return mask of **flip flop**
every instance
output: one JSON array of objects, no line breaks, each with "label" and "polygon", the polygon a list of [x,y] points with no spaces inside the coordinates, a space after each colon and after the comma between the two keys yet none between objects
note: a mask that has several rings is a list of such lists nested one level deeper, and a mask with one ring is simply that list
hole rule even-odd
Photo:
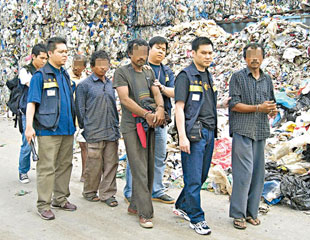
[{"label": "flip flop", "polygon": [[114,196],[111,197],[106,200],[100,200],[105,203],[110,207],[114,207],[118,206],[118,203]]},{"label": "flip flop", "polygon": [[91,202],[96,202],[100,201],[100,198],[96,195],[92,195],[94,196],[84,196],[85,199]]},{"label": "flip flop", "polygon": [[[243,218],[235,218],[233,221],[233,226],[237,229],[243,230],[246,229],[246,220]],[[244,225],[240,225],[240,223],[242,224]]]},{"label": "flip flop", "polygon": [[261,222],[258,218],[254,219],[251,217],[246,217],[246,221],[251,224],[255,226],[257,226],[261,224]]}]

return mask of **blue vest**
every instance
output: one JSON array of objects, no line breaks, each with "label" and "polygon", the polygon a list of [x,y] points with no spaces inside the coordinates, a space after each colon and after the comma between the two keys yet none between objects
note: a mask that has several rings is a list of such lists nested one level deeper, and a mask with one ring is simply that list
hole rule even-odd
[{"label": "blue vest", "polygon": [[[42,73],[43,77],[43,81],[41,101],[40,105],[36,109],[34,121],[35,129],[42,130],[50,130],[55,131],[58,127],[60,115],[60,99],[59,86],[57,82],[56,75],[48,63],[44,67],[37,71]],[[67,71],[63,71],[65,78],[70,90],[71,106],[71,110],[73,122],[75,125],[75,111],[74,104],[73,91],[69,75]]]},{"label": "blue vest", "polygon": [[[188,97],[186,101],[184,110],[185,118],[185,130],[187,135],[188,135],[197,119],[199,115],[202,106],[205,99],[205,95],[203,89],[203,85],[201,76],[194,63],[193,63],[180,72],[186,72],[188,78],[189,84],[189,92]],[[208,70],[206,69],[208,76],[211,88],[214,97],[213,102],[214,102],[213,106],[213,110],[215,114],[217,116],[216,111],[217,99],[217,91],[214,89],[212,77]],[[199,95],[199,101],[193,101],[193,95],[195,94],[194,98],[198,99]],[[215,129],[215,137],[217,137],[217,127]],[[215,121],[215,125],[217,126],[217,117],[216,117]]]}]

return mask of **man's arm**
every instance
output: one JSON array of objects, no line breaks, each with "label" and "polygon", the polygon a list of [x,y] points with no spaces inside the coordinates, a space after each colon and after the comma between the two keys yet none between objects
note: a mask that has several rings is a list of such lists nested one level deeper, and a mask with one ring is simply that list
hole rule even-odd
[{"label": "man's arm", "polygon": [[155,114],[156,119],[155,117],[156,123],[155,121],[155,126],[159,126],[163,125],[165,121],[164,108],[164,102],[161,94],[159,90],[156,86],[152,85],[151,88],[151,90],[153,94],[155,102],[157,106]]},{"label": "man's arm", "polygon": [[243,113],[247,113],[260,112],[268,114],[272,112],[272,111],[276,111],[276,104],[272,101],[265,101],[264,103],[256,105],[250,105],[242,103],[241,102],[241,87],[238,80],[237,76],[233,73],[229,86],[229,94],[231,98],[230,105],[231,110],[237,112]]},{"label": "man's arm", "polygon": [[185,103],[182,101],[177,101],[175,105],[175,110],[176,122],[179,138],[179,142],[180,150],[189,154],[190,154],[190,142],[187,137],[186,135],[185,126],[185,116],[184,111]]},{"label": "man's arm", "polygon": [[137,115],[146,119],[150,127],[154,127],[155,125],[156,120],[155,118],[155,114],[150,113],[146,110],[142,108],[133,100],[129,97],[129,93],[128,86],[118,86],[120,87],[116,87],[117,92],[121,102],[129,111]]},{"label": "man's arm", "polygon": [[168,73],[169,81],[168,86],[162,85],[157,79],[154,83],[155,86],[158,86],[162,94],[170,98],[174,98],[175,94],[174,93],[174,84],[175,78],[174,74],[170,68],[168,68],[167,73]]},{"label": "man's arm", "polygon": [[30,144],[32,138],[36,136],[35,131],[33,127],[33,120],[36,108],[36,106],[34,102],[30,102],[27,104],[26,115],[26,123],[25,136],[27,140],[28,143]]},{"label": "man's arm", "polygon": [[78,120],[79,126],[82,130],[84,127],[84,121],[86,105],[86,101],[84,88],[81,84],[77,87],[76,91],[75,104],[76,109],[76,113]]}]

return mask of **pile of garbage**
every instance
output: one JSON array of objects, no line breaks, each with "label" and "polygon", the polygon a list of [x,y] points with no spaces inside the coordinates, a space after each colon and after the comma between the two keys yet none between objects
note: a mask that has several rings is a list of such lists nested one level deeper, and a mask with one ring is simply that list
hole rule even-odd
[{"label": "pile of garbage", "polygon": [[[0,57],[0,113],[5,109],[5,102],[8,97],[8,91],[3,84],[17,73],[18,67],[25,63],[30,50],[33,45],[56,35],[65,37],[68,41],[69,55],[68,68],[75,53],[81,53],[88,56],[97,49],[104,49],[111,54],[112,69],[107,75],[112,76],[114,69],[126,61],[126,49],[128,40],[139,36],[147,40],[156,35],[165,36],[169,42],[169,52],[165,61],[172,69],[176,75],[191,62],[191,41],[197,36],[207,36],[213,41],[215,49],[215,59],[209,69],[212,73],[219,93],[219,100],[228,95],[229,80],[233,72],[245,67],[242,51],[245,45],[252,41],[257,41],[264,46],[266,54],[262,67],[273,79],[279,111],[278,116],[270,122],[272,126],[272,135],[267,142],[267,150],[266,181],[278,181],[277,188],[287,181],[299,183],[290,178],[306,174],[310,167],[304,156],[309,160],[309,154],[304,152],[309,144],[310,106],[310,73],[309,68],[310,42],[309,27],[301,23],[292,23],[276,18],[265,18],[235,34],[228,34],[212,20],[207,20],[203,18],[212,18],[217,20],[243,18],[247,15],[257,16],[300,8],[307,1],[281,1],[277,4],[272,4],[268,1],[195,1],[191,0],[147,1],[136,0],[108,1],[60,0],[49,3],[42,0],[16,1],[8,1],[0,0]],[[219,111],[219,137],[217,141],[209,178],[204,188],[213,189],[218,193],[231,193],[231,167],[230,160],[231,140],[228,135],[227,111]],[[175,134],[171,129],[168,150],[166,179],[182,186],[182,169]],[[290,200],[294,197],[282,185],[280,193]],[[121,147],[122,155],[125,153]]]}]

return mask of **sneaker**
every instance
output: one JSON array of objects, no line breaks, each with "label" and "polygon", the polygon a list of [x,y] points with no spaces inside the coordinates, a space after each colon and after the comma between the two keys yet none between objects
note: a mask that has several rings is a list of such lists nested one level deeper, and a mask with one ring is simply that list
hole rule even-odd
[{"label": "sneaker", "polygon": [[55,219],[55,217],[54,213],[50,210],[41,210],[43,211],[38,210],[38,212],[37,212],[40,217],[45,220],[51,220]]},{"label": "sneaker", "polygon": [[189,224],[190,228],[194,229],[197,233],[203,235],[207,235],[211,233],[211,229],[208,226],[206,221],[202,221],[195,224],[191,223]]},{"label": "sneaker", "polygon": [[152,198],[153,201],[156,201],[168,204],[172,204],[175,203],[175,199],[166,194],[164,194],[161,196],[156,198]]},{"label": "sneaker", "polygon": [[185,211],[184,211],[180,209],[174,208],[173,211],[174,214],[180,217],[183,217],[186,221],[190,221],[190,219]]},{"label": "sneaker", "polygon": [[26,172],[25,174],[23,173],[19,173],[19,181],[24,184],[31,182],[30,181]]},{"label": "sneaker", "polygon": [[139,219],[140,226],[144,228],[152,228],[153,226],[152,219],[146,219],[140,216]]}]

